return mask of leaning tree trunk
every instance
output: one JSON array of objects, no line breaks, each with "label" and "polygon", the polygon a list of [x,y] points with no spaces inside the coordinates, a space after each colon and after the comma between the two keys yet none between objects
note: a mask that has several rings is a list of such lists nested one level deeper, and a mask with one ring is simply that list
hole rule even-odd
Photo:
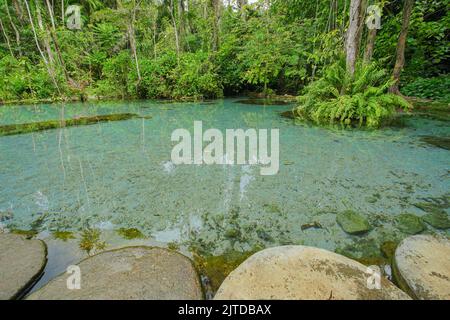
[{"label": "leaning tree trunk", "polygon": [[0,18],[0,28],[1,28],[6,42],[9,50],[12,57],[14,58],[14,56],[10,43],[9,38],[4,27],[3,23],[1,19],[1,16]]},{"label": "leaning tree trunk", "polygon": [[350,19],[349,26],[347,31],[345,47],[346,51],[346,62],[347,70],[352,76],[355,71],[356,60],[358,55],[359,48],[358,39],[358,32],[360,24],[359,22],[360,16],[361,0],[351,0],[350,7]]},{"label": "leaning tree trunk", "polygon": [[9,1],[5,0],[5,7],[9,21],[13,30],[14,30],[15,34],[17,47],[19,52],[19,56],[22,56],[21,43],[20,34],[15,24],[14,23],[10,13],[9,8],[8,2]]},{"label": "leaning tree trunk", "polygon": [[393,77],[394,83],[389,90],[391,93],[400,94],[399,88],[400,80],[400,76],[405,64],[405,52],[407,36],[410,22],[411,15],[414,3],[414,0],[405,0],[404,2],[403,15],[403,19],[402,26],[397,46],[396,61],[393,73]]}]

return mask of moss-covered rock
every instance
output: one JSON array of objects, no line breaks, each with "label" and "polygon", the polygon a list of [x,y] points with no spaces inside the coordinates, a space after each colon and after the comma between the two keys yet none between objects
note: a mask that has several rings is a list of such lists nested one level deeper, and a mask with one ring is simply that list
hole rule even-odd
[{"label": "moss-covered rock", "polygon": [[400,214],[396,219],[396,225],[399,230],[407,234],[414,235],[420,233],[425,230],[425,225],[420,217],[416,216],[412,214]]},{"label": "moss-covered rock", "polygon": [[350,210],[338,213],[336,219],[337,222],[345,232],[349,234],[356,235],[363,234],[371,230],[371,227],[367,219],[362,215]]},{"label": "moss-covered rock", "polygon": [[122,114],[98,115],[94,116],[84,117],[80,117],[72,119],[62,120],[51,120],[38,122],[18,124],[4,125],[0,125],[0,136],[15,135],[28,133],[47,130],[52,129],[82,125],[89,125],[104,122],[120,121],[127,120],[135,118],[140,118],[140,116],[136,114],[130,113],[124,113]]},{"label": "moss-covered rock", "polygon": [[450,228],[450,220],[446,212],[444,211],[439,211],[441,212],[436,212],[430,213],[424,216],[423,219],[424,221],[433,227],[437,229],[440,229],[445,230]]}]

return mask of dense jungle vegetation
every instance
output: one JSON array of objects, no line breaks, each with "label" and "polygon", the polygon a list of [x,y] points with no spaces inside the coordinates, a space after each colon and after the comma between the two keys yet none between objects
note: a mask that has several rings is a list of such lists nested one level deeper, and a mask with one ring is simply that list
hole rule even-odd
[{"label": "dense jungle vegetation", "polygon": [[[401,98],[393,97],[400,90],[404,95],[450,101],[449,51],[450,1],[444,0],[153,0],[0,0],[0,25],[1,31],[0,56],[0,102],[27,100],[146,98],[199,99],[258,92],[268,95],[277,94],[302,95],[298,115],[318,122],[340,120],[346,122],[357,121],[377,125],[381,117],[407,105]],[[367,21],[374,13],[366,9],[377,4],[381,14],[381,29],[368,28]],[[79,5],[82,27],[68,28],[68,19],[74,16],[70,5]]]}]

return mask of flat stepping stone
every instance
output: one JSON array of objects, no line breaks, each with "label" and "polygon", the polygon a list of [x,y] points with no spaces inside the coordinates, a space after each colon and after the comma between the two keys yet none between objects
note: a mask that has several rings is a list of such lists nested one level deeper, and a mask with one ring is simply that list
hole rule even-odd
[{"label": "flat stepping stone", "polygon": [[394,275],[401,288],[408,292],[414,298],[427,300],[431,299],[436,300],[450,300],[450,240],[444,238],[427,235],[416,235],[403,240],[397,249],[395,254]]},{"label": "flat stepping stone", "polygon": [[47,251],[45,243],[40,240],[29,240],[24,236],[16,234],[6,233],[0,233],[0,300],[14,299],[18,298],[38,280],[44,269],[47,259]]},{"label": "flat stepping stone", "polygon": [[349,234],[356,235],[363,234],[371,230],[371,226],[365,217],[353,211],[348,210],[343,212],[338,213],[336,219],[337,222],[345,232]]},{"label": "flat stepping stone", "polygon": [[203,299],[203,295],[199,277],[190,260],[186,257],[178,253],[161,248],[147,247],[129,247],[121,249],[104,252],[86,259],[78,264],[81,276],[80,289],[68,289],[67,282],[71,274],[64,273],[59,276],[37,291],[31,294],[27,299],[36,300],[57,300],[61,299],[68,300],[198,300]]},{"label": "flat stepping stone", "polygon": [[378,299],[387,300],[410,299],[409,296],[395,286],[385,278],[381,276],[381,289],[370,289],[368,285],[369,273],[367,267],[353,260],[326,250],[302,246],[286,246],[263,250],[253,255],[243,263],[227,277],[219,289],[215,297],[216,300],[331,300],[367,300]]}]

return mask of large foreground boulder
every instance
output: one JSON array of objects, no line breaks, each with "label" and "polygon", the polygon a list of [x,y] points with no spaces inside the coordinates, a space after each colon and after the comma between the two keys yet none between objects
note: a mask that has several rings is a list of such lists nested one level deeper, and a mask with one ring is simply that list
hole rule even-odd
[{"label": "large foreground boulder", "polygon": [[0,300],[12,299],[19,298],[39,277],[42,273],[47,260],[47,251],[45,243],[40,240],[29,240],[24,236],[16,234],[6,233],[0,233]]},{"label": "large foreground boulder", "polygon": [[370,289],[368,283],[370,275],[366,266],[340,255],[321,249],[302,246],[287,246],[263,250],[249,258],[227,277],[214,298],[221,301],[229,299],[260,300],[272,299],[281,300],[352,300],[391,299],[411,299],[407,295],[383,277],[381,277],[381,289]]},{"label": "large foreground boulder", "polygon": [[[162,248],[144,247],[130,247],[101,253],[85,260],[78,264],[81,276],[80,289],[68,289],[67,281],[71,274],[62,274],[37,291],[30,295],[28,299],[37,300],[41,299],[48,300],[55,300],[59,299],[68,300],[76,299],[89,300],[195,300],[203,298],[199,277],[190,260],[182,255]],[[74,283],[69,280],[70,284]]]},{"label": "large foreground boulder", "polygon": [[395,253],[394,270],[394,275],[399,285],[413,297],[419,299],[441,299],[450,300],[450,240],[444,238],[427,235],[419,235],[405,239],[398,247]]}]

